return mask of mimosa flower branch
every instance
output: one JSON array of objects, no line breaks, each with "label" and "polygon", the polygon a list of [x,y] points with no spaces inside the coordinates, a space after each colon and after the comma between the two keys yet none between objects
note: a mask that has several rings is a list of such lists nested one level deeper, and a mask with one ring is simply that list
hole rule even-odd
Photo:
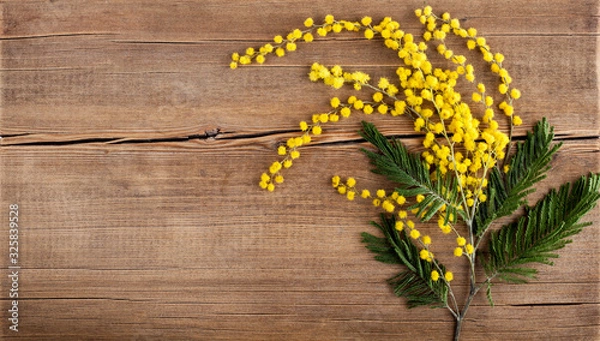
[{"label": "mimosa flower branch", "polygon": [[[590,224],[578,221],[593,208],[600,197],[600,174],[589,174],[548,193],[531,207],[526,197],[535,190],[534,185],[544,178],[560,145],[553,143],[553,129],[545,118],[538,122],[511,154],[513,128],[524,123],[515,112],[515,103],[522,95],[513,85],[513,77],[503,65],[504,55],[492,50],[486,40],[473,28],[463,28],[459,20],[447,13],[437,16],[428,5],[414,12],[426,29],[420,38],[402,30],[399,23],[388,17],[376,24],[367,16],[355,21],[337,19],[328,14],[319,25],[311,18],[305,20],[304,27],[274,38],[273,42],[232,55],[231,69],[253,63],[263,64],[272,53],[280,57],[297,49],[297,44],[344,31],[357,32],[369,40],[378,40],[396,53],[401,63],[394,79],[382,78],[374,80],[366,72],[345,70],[339,65],[328,67],[315,62],[310,68],[309,79],[338,89],[348,85],[365,95],[354,95],[345,99],[331,98],[329,111],[315,114],[299,124],[300,134],[285,141],[277,150],[279,157],[260,178],[259,187],[271,192],[284,182],[283,172],[300,157],[300,149],[323,133],[323,127],[356,113],[389,115],[400,119],[399,124],[411,123],[415,131],[423,134],[422,153],[410,153],[400,140],[384,137],[372,123],[363,122],[361,136],[375,147],[375,151],[363,150],[370,160],[374,171],[396,184],[394,191],[360,189],[355,178],[334,176],[331,185],[349,200],[361,197],[382,209],[381,221],[373,224],[383,236],[363,232],[363,241],[379,262],[401,265],[401,272],[389,281],[396,295],[405,298],[409,307],[428,306],[447,309],[456,322],[454,339],[459,340],[463,320],[475,295],[484,288],[492,306],[492,285],[497,282],[525,283],[538,274],[532,263],[552,264],[551,259],[559,256],[555,252],[571,242],[569,238]],[[452,286],[455,274],[434,255],[432,246],[435,238],[452,238],[455,244],[452,255],[467,258],[469,291],[464,302],[459,302]],[[480,54],[498,80],[497,84],[487,85],[477,80],[474,67],[465,56],[454,52],[447,44],[453,35],[465,41],[468,49]],[[436,220],[441,234],[434,236],[423,234],[418,225]],[[446,67],[434,66],[428,55],[432,48],[448,61]],[[456,86],[460,80],[472,85],[472,93],[461,95]],[[513,215],[513,222],[497,227],[497,219]],[[507,131],[502,131],[498,119],[507,119]],[[483,267],[483,278],[478,278],[477,266]],[[494,98],[496,90],[502,98],[499,103]]]}]

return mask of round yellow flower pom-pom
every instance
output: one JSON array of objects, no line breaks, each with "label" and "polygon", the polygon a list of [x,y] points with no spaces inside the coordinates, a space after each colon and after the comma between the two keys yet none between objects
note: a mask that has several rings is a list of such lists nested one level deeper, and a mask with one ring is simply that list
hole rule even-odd
[{"label": "round yellow flower pom-pom", "polygon": [[332,177],[332,186],[334,187],[338,187],[340,183],[340,177],[336,175]]},{"label": "round yellow flower pom-pom", "polygon": [[295,43],[291,42],[290,42],[286,44],[286,49],[289,51],[295,51],[297,47]]},{"label": "round yellow flower pom-pom", "polygon": [[376,92],[372,97],[374,102],[381,102],[383,99],[383,94],[380,92]]},{"label": "round yellow flower pom-pom", "polygon": [[262,173],[261,176],[261,181],[264,182],[269,182],[271,177],[266,173]]},{"label": "round yellow flower pom-pom", "polygon": [[355,197],[356,192],[352,191],[348,191],[346,195],[347,199],[351,201],[353,201]]},{"label": "round yellow flower pom-pom", "polygon": [[275,174],[276,173],[280,170],[282,166],[281,163],[276,161],[270,166],[269,170],[271,174]]},{"label": "round yellow flower pom-pom", "polygon": [[518,116],[514,115],[513,118],[513,123],[515,126],[519,126],[523,124],[522,119]]},{"label": "round yellow flower pom-pom", "polygon": [[401,231],[402,231],[404,227],[404,223],[401,221],[396,221],[395,226],[396,230]]},{"label": "round yellow flower pom-pom", "polygon": [[325,22],[326,24],[330,24],[330,25],[334,23],[334,16],[330,14],[327,14],[325,18]]},{"label": "round yellow flower pom-pom", "polygon": [[521,96],[521,92],[517,89],[512,89],[510,93],[511,98],[515,99],[519,99]]},{"label": "round yellow flower pom-pom", "polygon": [[423,249],[420,252],[420,258],[429,262],[431,262],[433,259],[433,254],[427,250]]},{"label": "round yellow flower pom-pom", "polygon": [[395,210],[395,206],[388,200],[384,200],[381,206],[386,212],[391,213]]},{"label": "round yellow flower pom-pom", "polygon": [[506,93],[508,90],[508,86],[505,84],[503,83],[499,85],[499,92],[502,94],[506,94]]},{"label": "round yellow flower pom-pom", "polygon": [[465,247],[468,254],[472,254],[474,253],[474,249],[473,245],[469,244],[468,243]]},{"label": "round yellow flower pom-pom", "polygon": [[418,239],[420,236],[420,232],[416,229],[412,229],[410,233],[410,237],[414,239]]}]

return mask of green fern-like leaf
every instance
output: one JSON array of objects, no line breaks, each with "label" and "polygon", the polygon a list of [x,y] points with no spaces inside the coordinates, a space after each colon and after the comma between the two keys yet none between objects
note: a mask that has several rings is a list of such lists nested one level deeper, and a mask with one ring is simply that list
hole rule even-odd
[{"label": "green fern-like leaf", "polygon": [[552,265],[551,259],[559,257],[555,252],[571,242],[570,237],[578,233],[591,223],[579,223],[580,219],[588,212],[595,207],[597,201],[600,197],[600,174],[590,174],[579,179],[572,186],[568,183],[560,187],[558,191],[552,190],[533,207],[527,207],[523,216],[515,222],[505,226],[490,235],[489,248],[489,254],[485,260],[483,265],[489,280],[496,278],[507,282],[524,283],[530,279],[534,279],[538,271],[534,268],[528,266],[532,263],[538,263]]},{"label": "green fern-like leaf", "polygon": [[364,153],[370,158],[374,173],[384,175],[390,180],[395,182],[399,185],[395,190],[401,195],[408,197],[423,195],[426,199],[407,208],[418,210],[415,215],[425,221],[430,219],[444,207],[446,208],[446,220],[453,216],[452,222],[455,222],[458,215],[464,216],[464,211],[458,209],[458,200],[459,196],[455,178],[451,176],[443,177],[440,173],[436,173],[436,181],[431,180],[430,171],[422,160],[419,154],[409,153],[403,144],[395,139],[391,141],[380,133],[373,124],[364,121],[361,135],[378,149],[379,153],[374,152],[363,149]]},{"label": "green fern-like leaf", "polygon": [[534,184],[545,178],[545,174],[553,155],[557,152],[562,144],[551,144],[554,137],[553,129],[544,118],[534,126],[533,132],[529,132],[524,142],[517,144],[516,152],[510,160],[508,173],[504,174],[497,167],[492,170],[489,177],[488,198],[486,202],[479,205],[474,221],[474,232],[478,235],[482,235],[496,219],[512,214],[517,209],[527,203],[525,199],[527,195],[535,191]]},{"label": "green fern-like leaf", "polygon": [[[382,215],[382,224],[371,223],[383,232],[384,238],[374,236],[368,233],[362,233],[363,241],[368,249],[376,254],[375,259],[384,263],[404,265],[407,269],[387,281],[393,288],[395,294],[400,297],[405,297],[409,308],[426,305],[434,307],[443,307],[447,306],[448,288],[443,280],[435,281],[431,280],[431,273],[434,268],[432,263],[420,258],[419,251],[404,231],[396,231],[395,226],[395,216],[389,217]],[[441,270],[445,273],[445,267],[438,263]]]}]

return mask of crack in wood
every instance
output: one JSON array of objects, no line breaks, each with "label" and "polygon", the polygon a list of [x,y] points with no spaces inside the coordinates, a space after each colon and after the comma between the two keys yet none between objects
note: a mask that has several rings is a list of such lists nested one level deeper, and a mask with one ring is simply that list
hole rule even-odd
[{"label": "crack in wood", "polygon": [[193,140],[200,140],[215,139],[220,135],[220,131],[209,131],[204,134],[195,134],[187,136],[177,137],[153,138],[123,138],[119,137],[109,138],[85,138],[73,140],[53,141],[20,142],[9,144],[12,146],[60,146],[71,145],[94,144],[100,143],[109,144],[143,144],[154,143],[179,142]]},{"label": "crack in wood", "polygon": [[68,37],[91,36],[115,36],[118,34],[106,32],[82,32],[80,33],[64,33],[48,34],[38,35],[16,36],[0,37],[0,41],[21,40],[35,39],[39,39],[59,37]]},{"label": "crack in wood", "polygon": [[[107,144],[143,144],[177,142],[182,142],[196,140],[235,140],[252,139],[268,137],[297,132],[296,130],[278,130],[252,133],[234,132],[225,132],[220,128],[217,127],[201,133],[181,136],[159,137],[92,137],[70,139],[67,135],[63,140],[44,141],[6,142],[0,145],[11,146],[57,146],[106,143]],[[600,135],[594,135],[576,136],[566,134],[556,136],[554,142],[573,142],[600,139]],[[358,137],[354,138],[346,138],[334,141],[324,141],[317,143],[320,145],[342,145],[360,143],[365,141],[363,138]],[[393,134],[386,137],[399,140],[406,139],[417,139],[422,137],[422,134]],[[0,136],[0,140],[8,138],[31,137],[35,137],[36,133],[21,133],[17,134],[8,134]],[[513,142],[519,142],[524,140],[526,136],[513,136]]]},{"label": "crack in wood", "polygon": [[566,306],[577,306],[590,305],[594,305],[598,303],[591,302],[593,303],[572,302],[574,303],[564,302],[555,302],[553,303],[537,303],[515,304],[507,304],[507,306],[514,307],[545,307]]}]

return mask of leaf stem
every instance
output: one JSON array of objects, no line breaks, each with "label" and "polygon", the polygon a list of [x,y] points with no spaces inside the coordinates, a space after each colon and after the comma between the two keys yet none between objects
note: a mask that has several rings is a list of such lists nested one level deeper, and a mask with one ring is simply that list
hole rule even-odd
[{"label": "leaf stem", "polygon": [[[462,311],[457,315],[455,315],[456,322],[455,324],[455,328],[454,341],[459,341],[462,327],[462,323],[465,316],[475,296],[481,288],[481,285],[478,287],[474,281],[475,277],[473,272],[472,274],[470,284],[470,288],[468,297],[467,297],[464,305]],[[473,271],[475,267],[471,267],[471,271]]]},{"label": "leaf stem", "polygon": [[459,341],[460,339],[460,335],[462,327],[462,317],[457,317],[456,320],[454,337],[454,341]]},{"label": "leaf stem", "polygon": [[[469,308],[475,296],[481,288],[483,284],[477,286],[475,271],[476,256],[477,252],[473,252],[473,253],[467,256],[469,260],[469,293],[461,310],[457,308],[458,315],[454,315],[456,321],[455,326],[454,341],[459,341],[461,332],[463,319],[466,315]],[[474,235],[472,228],[472,221],[468,220],[467,223],[469,238],[472,244]]]}]

